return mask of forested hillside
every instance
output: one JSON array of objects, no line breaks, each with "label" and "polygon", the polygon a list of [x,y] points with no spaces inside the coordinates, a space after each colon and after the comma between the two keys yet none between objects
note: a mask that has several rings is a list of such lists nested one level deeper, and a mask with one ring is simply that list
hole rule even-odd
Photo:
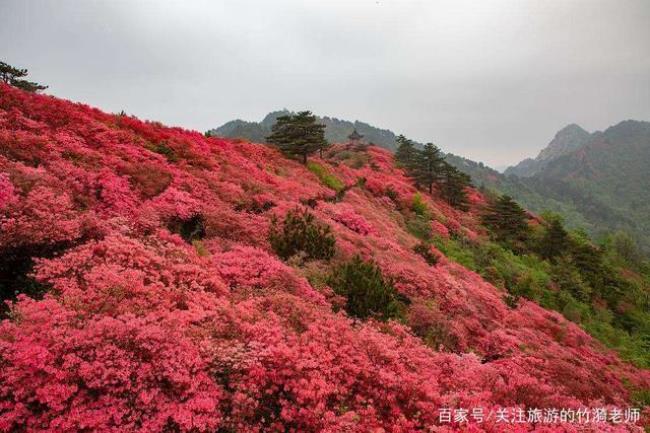
[{"label": "forested hillside", "polygon": [[[567,150],[548,156],[533,169],[521,174],[518,179],[509,179],[505,182],[515,197],[528,207],[536,211],[547,209],[556,211],[565,215],[572,225],[585,227],[593,236],[601,237],[612,231],[620,230],[630,233],[646,252],[650,251],[650,179],[647,173],[650,162],[650,123],[628,120],[607,129],[587,136],[579,132],[570,137],[564,137]],[[516,170],[507,170],[505,174],[518,172]],[[553,147],[556,138],[547,149]]]}]

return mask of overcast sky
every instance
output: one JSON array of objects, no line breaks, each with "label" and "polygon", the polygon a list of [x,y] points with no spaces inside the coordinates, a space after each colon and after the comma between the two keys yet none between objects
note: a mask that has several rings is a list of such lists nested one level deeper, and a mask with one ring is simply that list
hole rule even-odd
[{"label": "overcast sky", "polygon": [[410,1],[380,0],[303,1],[283,0],[176,1],[0,0],[0,60],[29,69],[32,79],[49,85],[48,93],[116,112],[123,110],[138,117],[205,131],[232,119],[260,120],[267,112],[285,107],[294,110],[309,109],[317,114],[368,122],[423,142],[432,141],[447,151],[500,167],[537,154],[560,128],[575,121],[589,131],[605,128],[624,119],[650,120],[650,0],[573,1],[533,0]]}]

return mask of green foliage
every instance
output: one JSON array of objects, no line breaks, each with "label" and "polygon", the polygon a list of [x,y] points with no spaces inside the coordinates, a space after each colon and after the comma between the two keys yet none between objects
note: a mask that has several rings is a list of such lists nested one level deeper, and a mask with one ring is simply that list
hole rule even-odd
[{"label": "green foliage", "polygon": [[329,276],[327,282],[337,294],[346,298],[345,310],[350,315],[361,319],[374,318],[380,320],[385,320],[402,317],[407,299],[399,295],[393,285],[392,281],[383,277],[380,268],[373,262],[363,260],[360,256],[356,256],[336,267]]},{"label": "green foliage", "polygon": [[410,233],[417,238],[423,241],[427,241],[431,239],[432,234],[432,230],[431,225],[429,219],[421,216],[415,216],[407,219],[406,223],[406,227],[409,233]]},{"label": "green foliage", "polygon": [[163,155],[170,162],[177,162],[178,158],[174,150],[165,143],[159,143],[154,145],[150,149],[154,152]]},{"label": "green foliage", "polygon": [[427,143],[422,150],[417,149],[414,142],[401,135],[397,139],[398,148],[395,157],[398,165],[405,169],[407,173],[415,182],[419,186],[424,186],[431,195],[435,184],[438,188],[441,196],[448,204],[462,210],[468,210],[465,188],[470,184],[470,177],[444,161],[439,149],[431,143]]},{"label": "green foliage", "polygon": [[[347,142],[350,132],[355,129],[362,134],[367,142],[393,151],[396,149],[396,139],[395,134],[388,130],[380,129],[359,121],[352,122],[335,118],[324,116],[326,117],[317,117],[317,122],[325,125],[325,137],[328,142],[333,143],[342,143]],[[278,117],[289,114],[294,114],[287,110],[282,110],[269,113],[261,122],[251,122],[240,120],[236,120],[230,121],[219,127],[210,131],[214,135],[233,138],[242,138],[252,142],[263,143],[270,134],[272,125],[275,123]]]},{"label": "green foliage", "polygon": [[196,239],[191,242],[195,249],[198,255],[202,257],[206,257],[210,255],[209,251],[201,240],[197,239]]},{"label": "green foliage", "polygon": [[464,210],[468,210],[467,199],[465,188],[470,185],[471,178],[451,165],[443,161],[441,167],[441,175],[439,181],[439,189],[441,195],[449,205]]},{"label": "green foliage", "polygon": [[406,212],[406,227],[410,234],[423,241],[429,241],[432,235],[431,220],[431,211],[426,203],[420,193],[415,193],[412,198],[410,209],[412,213]]},{"label": "green foliage", "polygon": [[430,212],[428,206],[419,193],[413,194],[411,205],[411,209],[417,216],[429,219],[430,217]]},{"label": "green foliage", "polygon": [[[550,259],[540,255],[539,242],[521,243],[519,249],[513,250],[508,242],[474,242],[458,236],[447,239],[434,236],[432,241],[447,257],[481,274],[485,279],[506,290],[504,301],[514,309],[522,297],[538,303],[545,308],[556,310],[579,325],[606,345],[617,350],[623,357],[642,367],[650,367],[650,276],[644,272],[645,263],[638,264],[640,271],[636,273],[629,273],[635,261],[635,254],[619,254],[617,244],[609,241],[602,249],[594,246],[583,232],[573,232],[564,237],[564,250]],[[553,221],[542,224],[536,240],[553,238],[565,230],[559,221],[554,226]],[[628,252],[629,244],[622,249]],[[631,263],[626,261],[625,257],[631,258]]]},{"label": "green foliage", "polygon": [[438,250],[439,250],[448,258],[461,264],[469,269],[477,270],[478,268],[472,249],[469,244],[465,244],[459,240],[453,239],[447,239],[436,236],[431,239],[431,240]]},{"label": "green foliage", "polygon": [[415,142],[409,139],[402,135],[400,135],[396,138],[397,148],[395,155],[395,159],[399,165],[408,171],[414,167],[417,156],[417,150],[415,147]]},{"label": "green foliage", "polygon": [[324,130],[325,126],[316,122],[316,117],[309,111],[303,111],[296,114],[290,114],[278,117],[277,122],[273,125],[271,135],[266,138],[268,142],[277,146],[286,154],[294,156],[300,157],[305,165],[309,155],[327,146],[327,142],[324,136]]},{"label": "green foliage", "polygon": [[315,174],[324,185],[333,190],[339,192],[345,188],[345,184],[339,179],[334,175],[329,172],[325,167],[315,162],[311,161],[307,163],[307,167],[311,172]]},{"label": "green foliage", "polygon": [[510,196],[504,195],[488,205],[482,217],[482,222],[490,231],[492,236],[495,240],[516,248],[521,248],[520,243],[526,240],[529,234],[528,217],[524,209],[519,206]]},{"label": "green foliage", "polygon": [[48,87],[22,78],[28,75],[27,69],[22,69],[16,68],[6,63],[0,61],[0,81],[29,92],[37,92],[45,89]]},{"label": "green foliage", "polygon": [[553,278],[559,289],[570,294],[575,298],[581,301],[588,302],[591,298],[591,288],[588,284],[584,282],[581,276],[580,270],[574,266],[572,264],[567,258],[560,260],[552,266],[551,271]]},{"label": "green foliage", "polygon": [[543,235],[539,241],[537,247],[537,251],[540,256],[545,259],[554,260],[561,255],[565,253],[569,245],[569,237],[567,232],[563,227],[561,218],[558,216],[549,216],[545,219],[550,222]]},{"label": "green foliage", "polygon": [[432,194],[433,190],[433,185],[438,182],[442,175],[443,166],[444,162],[439,148],[432,143],[427,143],[421,151],[416,152],[411,168],[412,175],[417,184],[425,186],[429,193]]},{"label": "green foliage", "polygon": [[186,219],[176,218],[178,217],[173,218],[168,222],[167,226],[170,231],[178,234],[187,242],[191,244],[196,240],[200,240],[204,238],[206,234],[204,216],[197,214]]},{"label": "green foliage", "polygon": [[631,393],[631,400],[639,407],[646,407],[650,406],[650,389],[642,389],[636,390]]},{"label": "green foliage", "polygon": [[281,227],[280,228],[276,218],[273,219],[269,235],[269,240],[273,249],[281,258],[286,260],[295,255],[300,253],[305,255],[305,259],[317,259],[328,260],[335,254],[335,238],[329,226],[317,222],[314,216],[306,210],[294,209],[287,213]]},{"label": "green foliage", "polygon": [[385,195],[392,201],[396,203],[398,200],[399,196],[397,192],[393,189],[394,188],[389,187],[385,190]]},{"label": "green foliage", "polygon": [[371,167],[373,166],[377,168],[376,166],[367,153],[356,150],[341,150],[336,152],[332,152],[328,157],[332,160],[341,162],[352,168],[358,169],[361,168],[370,162]]},{"label": "green foliage", "polygon": [[[650,132],[647,122],[625,122],[607,130],[606,135],[611,146],[592,146],[588,151],[598,158],[579,159],[575,153],[568,157],[559,158],[543,168],[541,172],[529,177],[518,177],[510,174],[505,175],[469,160],[449,154],[445,155],[446,160],[468,174],[479,184],[484,184],[488,189],[512,196],[524,207],[538,214],[546,210],[551,210],[562,215],[568,228],[584,227],[594,239],[598,239],[614,231],[623,230],[630,233],[646,255],[650,250],[650,219],[646,217],[650,212],[650,178],[647,174],[650,154],[646,150]],[[584,170],[582,165],[589,160],[589,170]]]},{"label": "green foliage", "polygon": [[607,258],[610,262],[620,265],[626,265],[636,270],[643,270],[644,260],[644,256],[637,243],[628,233],[622,231],[618,231],[608,235],[603,239],[602,246],[606,252]]},{"label": "green foliage", "polygon": [[408,313],[408,324],[414,333],[422,339],[425,344],[437,351],[448,351],[455,352],[459,350],[459,339],[451,330],[451,325],[445,314],[441,312],[435,303],[430,301],[425,303],[415,303],[410,306]]}]

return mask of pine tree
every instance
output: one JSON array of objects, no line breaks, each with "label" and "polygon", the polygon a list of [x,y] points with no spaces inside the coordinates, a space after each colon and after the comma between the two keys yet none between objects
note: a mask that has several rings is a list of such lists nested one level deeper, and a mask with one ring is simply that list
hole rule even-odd
[{"label": "pine tree", "polygon": [[569,240],[567,231],[565,230],[559,217],[553,217],[540,240],[538,250],[541,257],[546,259],[553,260],[557,257],[565,253],[569,246]]},{"label": "pine tree", "polygon": [[413,141],[407,138],[403,135],[400,135],[396,138],[397,148],[395,155],[395,160],[405,169],[410,173],[414,167],[417,157],[418,152]]},{"label": "pine tree", "polygon": [[503,195],[487,207],[486,211],[482,217],[483,224],[490,229],[495,239],[499,241],[509,243],[522,241],[527,238],[529,230],[528,221],[528,217],[524,209],[508,195]]},{"label": "pine tree", "polygon": [[385,321],[391,318],[399,318],[406,303],[411,302],[404,296],[399,294],[395,288],[391,279],[383,276],[380,267],[372,261],[365,261],[358,255],[349,260],[337,266],[327,278],[327,283],[333,289],[335,293],[346,298],[345,310],[351,316],[363,319],[374,318]]},{"label": "pine tree", "polygon": [[319,146],[318,150],[319,152],[319,156],[322,160],[323,156],[323,152],[332,146],[327,140],[323,140],[323,143]]},{"label": "pine tree", "polygon": [[443,159],[440,151],[438,147],[431,143],[427,143],[422,151],[416,151],[412,169],[414,179],[418,184],[426,187],[431,195],[433,191],[433,186],[440,178],[442,174]]},{"label": "pine tree", "polygon": [[28,73],[27,69],[22,69],[16,68],[6,63],[0,61],[0,81],[15,87],[31,92],[35,92],[46,89],[48,87],[23,79]]},{"label": "pine tree", "polygon": [[278,117],[277,122],[273,125],[271,134],[267,139],[268,142],[277,146],[285,153],[289,155],[301,157],[304,164],[306,164],[308,156],[313,153],[324,148],[327,144],[324,135],[325,126],[316,122],[316,117],[309,111],[303,111],[296,114],[291,114]]},{"label": "pine tree", "polygon": [[441,173],[438,181],[440,194],[446,201],[450,205],[458,208],[462,210],[467,210],[467,197],[465,189],[470,183],[471,178],[466,174],[460,171],[453,166],[443,160],[440,167]]}]

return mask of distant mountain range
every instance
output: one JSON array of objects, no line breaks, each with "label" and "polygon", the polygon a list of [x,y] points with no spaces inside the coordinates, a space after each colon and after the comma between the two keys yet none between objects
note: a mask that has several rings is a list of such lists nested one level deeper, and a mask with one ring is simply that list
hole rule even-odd
[{"label": "distant mountain range", "polygon": [[[541,205],[564,214],[561,209],[572,209],[568,219],[573,223],[579,222],[595,235],[612,230],[623,230],[632,234],[646,251],[650,251],[650,136],[650,122],[626,120],[601,132],[588,133],[575,124],[562,129],[536,159],[521,163],[504,171],[510,181],[516,180],[550,202]],[[525,194],[518,190],[513,195],[532,210],[540,210],[539,204],[526,199]],[[563,204],[560,208],[549,201]]]},{"label": "distant mountain range", "polygon": [[[446,155],[447,161],[472,177],[474,184],[512,196],[524,206],[534,212],[549,210],[561,214],[569,226],[583,228],[593,235],[598,236],[610,231],[623,230],[632,235],[646,252],[650,252],[650,132],[650,122],[627,120],[600,132],[590,133],[576,124],[571,124],[560,130],[545,148],[534,158],[526,159],[501,173],[481,163],[451,154]],[[326,138],[331,142],[343,142],[355,128],[370,142],[390,150],[395,150],[396,133],[358,121],[353,122],[329,117],[319,117],[320,121],[326,125]],[[215,135],[245,139],[255,142],[264,142],[278,116],[289,113],[288,109],[269,113],[261,122],[231,121],[208,132]]]},{"label": "distant mountain range", "polygon": [[[378,128],[363,122],[357,121],[353,122],[325,116],[323,117],[318,117],[319,122],[326,125],[325,134],[325,138],[331,143],[338,143],[347,141],[348,135],[354,130],[363,135],[365,140],[378,146],[394,151],[396,148],[396,136],[392,131]],[[208,131],[209,134],[232,138],[240,138],[255,142],[264,143],[267,137],[271,132],[271,128],[279,116],[289,114],[292,112],[286,109],[268,113],[261,122],[252,122],[240,120],[232,120],[217,128]]]}]

